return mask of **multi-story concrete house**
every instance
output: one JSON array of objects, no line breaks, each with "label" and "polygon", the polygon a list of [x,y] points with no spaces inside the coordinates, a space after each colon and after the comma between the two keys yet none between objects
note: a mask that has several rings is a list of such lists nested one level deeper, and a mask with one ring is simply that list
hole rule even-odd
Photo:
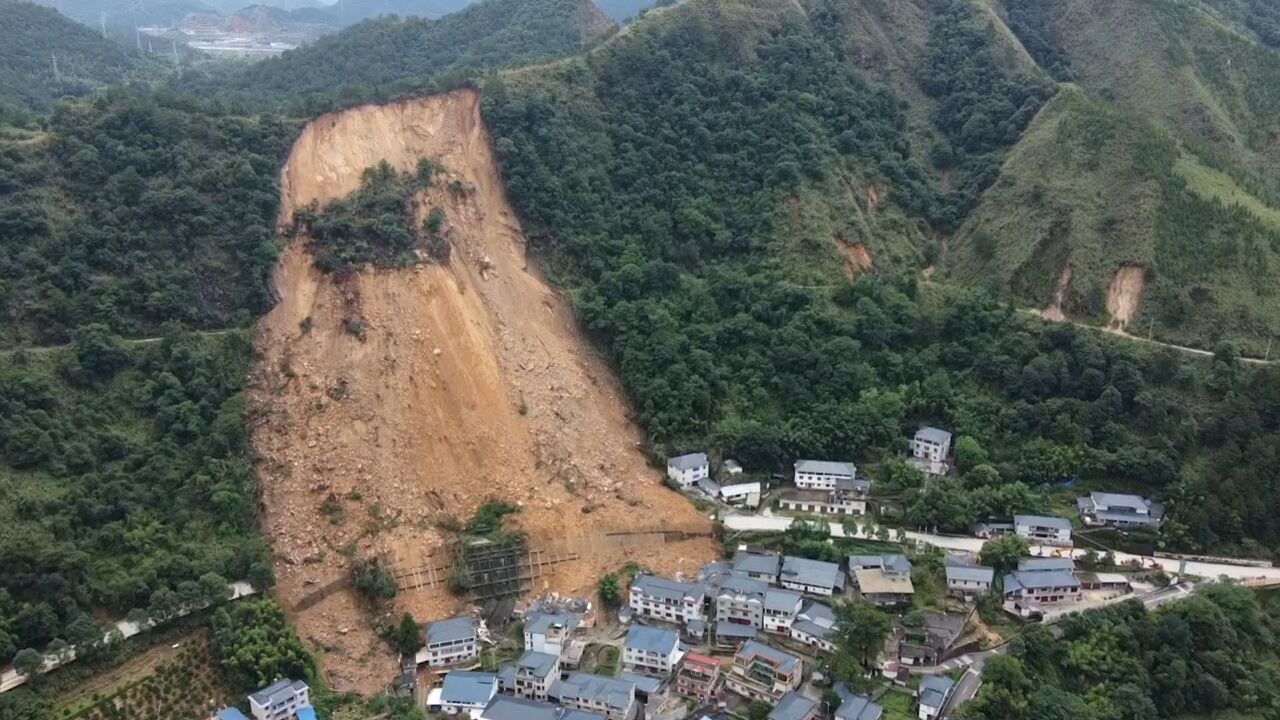
[{"label": "multi-story concrete house", "polygon": [[911,577],[912,566],[904,555],[885,555],[883,556],[850,556],[849,565],[854,584],[865,599],[879,606],[886,607],[910,602],[914,594],[914,588]]},{"label": "multi-story concrete house", "polygon": [[688,489],[700,481],[710,477],[710,466],[706,453],[693,453],[669,458],[667,464],[667,476],[682,489]]},{"label": "multi-story concrete house", "polygon": [[291,720],[300,708],[309,706],[309,688],[304,681],[283,679],[276,682],[248,696],[252,716],[257,720]]},{"label": "multi-story concrete house", "polygon": [[867,499],[871,482],[859,478],[839,479],[834,489],[826,490],[784,490],[779,495],[779,509],[802,513],[843,516],[856,516],[866,514]]},{"label": "multi-story concrete house", "polygon": [[687,625],[692,620],[704,621],[706,618],[704,609],[705,589],[701,584],[679,582],[646,574],[638,574],[631,585],[629,597],[629,606],[635,614]]},{"label": "multi-story concrete house", "polygon": [[813,460],[800,460],[794,464],[794,483],[798,489],[807,490],[835,490],[839,481],[852,482],[856,475],[856,469],[854,463]]},{"label": "multi-story concrete house", "polygon": [[763,615],[764,599],[769,587],[765,582],[735,575],[722,579],[716,594],[716,619],[718,623],[730,623],[746,625],[759,629],[764,627]]},{"label": "multi-story concrete house", "polygon": [[773,589],[768,589],[765,594],[763,608],[763,629],[768,632],[787,635],[793,622],[800,610],[803,602],[802,596],[798,593],[792,591]]},{"label": "multi-story concrete house", "polygon": [[707,702],[713,697],[720,677],[720,664],[715,659],[701,654],[689,653],[684,658],[676,677],[676,690],[679,695],[702,702]]},{"label": "multi-story concrete house", "polygon": [[1102,492],[1093,492],[1088,496],[1077,499],[1077,505],[1085,524],[1092,526],[1109,526],[1123,529],[1139,527],[1153,527],[1159,525],[1164,515],[1164,509],[1162,505],[1137,495]]},{"label": "multi-story concrete house", "polygon": [[479,720],[561,720],[563,716],[562,710],[551,703],[531,700],[503,695],[496,695],[480,713]]},{"label": "multi-story concrete house", "polygon": [[458,617],[426,624],[424,631],[425,646],[419,657],[425,654],[426,662],[429,666],[436,667],[459,664],[475,660],[478,655],[477,636],[474,622],[468,617]]},{"label": "multi-story concrete house", "polygon": [[554,684],[552,691],[553,696],[563,707],[602,715],[608,720],[630,720],[636,713],[637,708],[635,684],[627,681],[582,673],[572,673],[565,679]]},{"label": "multi-story concrete house", "polygon": [[733,667],[726,677],[726,686],[732,691],[745,697],[775,703],[785,694],[798,689],[803,678],[803,664],[800,658],[751,639],[734,656]]},{"label": "multi-story concrete house", "polygon": [[514,665],[514,694],[519,697],[534,700],[544,701],[548,699],[548,694],[551,684],[560,679],[560,667],[558,655],[534,651],[527,651]]},{"label": "multi-story concrete house", "polygon": [[629,672],[666,677],[671,674],[683,654],[678,635],[674,632],[653,627],[634,625],[629,628],[624,644],[623,653],[624,668]]},{"label": "multi-story concrete house", "polygon": [[1070,547],[1072,543],[1071,535],[1072,529],[1069,521],[1064,518],[1059,517],[1036,515],[1014,515],[1015,534],[1027,540],[1034,545],[1048,545]]},{"label": "multi-story concrete house", "polygon": [[937,675],[922,675],[917,692],[918,704],[918,720],[934,720],[939,717],[954,689],[956,683],[945,676]]},{"label": "multi-story concrete house", "polygon": [[564,653],[580,623],[580,617],[571,613],[538,613],[526,618],[524,629],[525,649],[555,655],[563,659]]},{"label": "multi-story concrete house", "polygon": [[947,459],[950,453],[952,437],[951,433],[934,427],[925,426],[917,430],[911,442],[911,447],[914,464],[926,473],[937,475],[944,475],[948,469]]}]

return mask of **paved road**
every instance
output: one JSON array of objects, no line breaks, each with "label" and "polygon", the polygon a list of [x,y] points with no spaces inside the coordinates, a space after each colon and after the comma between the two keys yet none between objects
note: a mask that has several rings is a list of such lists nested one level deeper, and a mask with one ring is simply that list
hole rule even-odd
[{"label": "paved road", "polygon": [[961,678],[954,689],[953,693],[940,714],[943,719],[950,717],[952,712],[975,697],[982,683],[980,672],[970,668]]},{"label": "paved road", "polygon": [[[25,683],[28,679],[11,668],[6,668],[0,675],[0,693],[6,692]],[[46,655],[44,665],[40,672],[47,673],[60,666],[75,660],[75,647],[68,650],[63,659],[50,655]],[[114,625],[124,640],[130,638],[153,626],[141,626],[127,620],[121,620]],[[245,581],[228,584],[232,594],[230,600],[234,600],[258,593],[255,589]],[[175,617],[183,617],[194,610],[188,609],[178,613]],[[114,638],[109,634],[104,638],[104,642],[111,642]]]},{"label": "paved road", "polygon": [[[1280,585],[1280,568],[1247,566],[1196,561],[1186,561],[1186,574],[1209,578],[1227,577],[1236,580],[1273,581]],[[783,516],[750,515],[730,514],[723,520],[728,529],[743,531],[783,531],[793,522],[794,518]],[[921,542],[945,549],[977,553],[986,541],[980,538],[944,535],[909,531],[905,534],[909,540]],[[1125,563],[1137,559],[1145,568],[1159,568],[1171,573],[1178,573],[1181,560],[1127,554],[1116,552],[1115,556],[1118,563]],[[1033,546],[1030,551],[1034,555],[1082,555],[1087,551],[1083,549],[1070,550],[1051,546]],[[843,527],[838,523],[831,523],[831,537],[845,537]]]}]

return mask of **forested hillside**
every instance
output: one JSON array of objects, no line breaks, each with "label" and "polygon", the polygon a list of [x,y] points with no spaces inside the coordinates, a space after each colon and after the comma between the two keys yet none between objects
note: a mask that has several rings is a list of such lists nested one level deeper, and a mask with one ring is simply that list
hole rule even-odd
[{"label": "forested hillside", "polygon": [[[90,29],[70,20],[51,9],[38,6],[24,0],[0,0],[0,123],[26,117],[30,111],[48,111],[61,96],[80,96],[105,85],[156,76],[159,68]],[[57,74],[53,71],[56,56]]]},{"label": "forested hillside", "polygon": [[[752,464],[782,467],[794,456],[877,458],[917,422],[932,419],[978,439],[994,466],[919,496],[907,510],[914,523],[961,529],[981,514],[1045,508],[1038,489],[1078,475],[1088,483],[1141,489],[1169,501],[1172,517],[1162,540],[1169,547],[1272,549],[1280,543],[1280,524],[1256,497],[1277,499],[1269,449],[1277,442],[1276,404],[1280,372],[1251,372],[1227,350],[1213,363],[1104,340],[1085,331],[1040,327],[997,305],[990,295],[865,274],[852,288],[843,273],[842,247],[860,243],[880,265],[916,271],[930,241],[923,217],[943,225],[972,198],[960,186],[945,194],[934,189],[919,150],[907,141],[908,118],[892,94],[857,73],[848,45],[847,2],[817,0],[800,9],[744,0],[687,4],[643,22],[582,61],[562,62],[554,71],[518,72],[486,85],[486,111],[513,198],[533,241],[559,281],[571,288],[583,322],[612,356],[659,453],[712,446]],[[973,77],[983,68],[1003,67],[994,34],[964,8],[941,6],[929,36],[929,92],[943,99],[930,119],[959,150],[944,167],[965,167],[977,187],[995,180],[1002,144],[1018,138],[1016,118],[1029,121],[1043,87],[1034,76]],[[1000,102],[978,102],[965,83],[985,88]]]},{"label": "forested hillside", "polygon": [[580,52],[586,43],[608,26],[608,20],[587,0],[486,0],[439,19],[385,17],[367,21],[313,44],[249,66],[226,77],[219,74],[187,78],[184,90],[217,94],[250,108],[285,108],[310,116],[363,101],[384,100],[398,94],[435,88],[452,76],[454,83],[487,69],[544,62]]},{"label": "forested hillside", "polygon": [[1011,643],[1009,655],[993,657],[984,669],[982,694],[955,716],[963,720],[1145,720],[1204,717],[1271,719],[1280,700],[1280,654],[1276,653],[1280,611],[1273,599],[1238,587],[1212,586],[1200,589],[1195,596],[1150,613],[1136,601],[1065,618],[1058,626],[1062,635],[1040,626],[1031,626]]},{"label": "forested hillside", "polygon": [[[1211,348],[1222,339],[1237,342],[1257,356],[1280,330],[1280,308],[1271,279],[1280,260],[1280,185],[1274,137],[1280,130],[1280,55],[1249,37],[1273,4],[1240,2],[1184,3],[1162,2],[1093,3],[1068,0],[1005,0],[1008,23],[1031,54],[1058,79],[1075,83],[1075,90],[1036,122],[1003,168],[999,185],[985,197],[981,209],[951,242],[947,277],[1011,295],[1016,302],[1043,307],[1054,304],[1060,278],[1069,273],[1061,298],[1066,315],[1100,324],[1112,322],[1167,340]],[[1126,266],[1140,269],[1133,304],[1109,296],[1117,270]],[[1235,19],[1234,31],[1213,14],[1215,10]]]}]

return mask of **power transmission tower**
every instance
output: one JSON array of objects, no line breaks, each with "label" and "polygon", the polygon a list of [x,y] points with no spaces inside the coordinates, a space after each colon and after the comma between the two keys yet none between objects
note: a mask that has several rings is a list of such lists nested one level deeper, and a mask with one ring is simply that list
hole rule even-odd
[{"label": "power transmission tower", "polygon": [[104,39],[107,37],[106,18],[106,12],[102,11],[100,14],[100,24],[102,36]]},{"label": "power transmission tower", "polygon": [[60,71],[58,67],[57,59],[56,54],[52,54],[52,69],[54,76],[55,80],[55,84],[59,86],[61,85],[61,80]]}]

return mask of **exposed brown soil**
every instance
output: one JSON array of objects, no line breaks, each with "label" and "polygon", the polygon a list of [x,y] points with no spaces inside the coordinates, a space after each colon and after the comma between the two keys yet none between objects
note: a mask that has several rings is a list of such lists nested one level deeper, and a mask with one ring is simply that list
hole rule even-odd
[{"label": "exposed brown soil", "polygon": [[880,200],[879,189],[874,185],[869,185],[866,190],[867,204],[867,209],[869,214],[874,217],[877,213]]},{"label": "exposed brown soil", "polygon": [[1072,269],[1070,265],[1064,265],[1060,274],[1052,301],[1043,310],[1033,311],[1041,317],[1054,322],[1065,322],[1067,318],[1062,308],[1066,293],[1069,288],[1072,277]]},{"label": "exposed brown soil", "polygon": [[612,19],[606,14],[591,0],[581,0],[578,9],[578,19],[580,31],[584,44],[613,29],[615,25]]},{"label": "exposed brown soil", "polygon": [[1109,287],[1105,305],[1111,319],[1109,327],[1116,329],[1125,329],[1136,315],[1142,294],[1145,288],[1145,269],[1138,265],[1125,265],[1118,269]]},{"label": "exposed brown soil", "polygon": [[844,267],[845,273],[851,281],[856,278],[859,273],[874,271],[874,263],[864,243],[858,242],[850,243],[838,232],[834,237],[836,246],[844,257]]},{"label": "exposed brown soil", "polygon": [[[607,367],[580,337],[568,304],[527,263],[521,229],[507,201],[473,89],[384,106],[365,106],[318,118],[303,130],[282,172],[282,220],[303,203],[332,201],[356,190],[362,170],[383,160],[406,171],[426,156],[447,168],[447,176],[420,197],[419,212],[442,207],[452,248],[450,264],[360,272],[340,284],[318,272],[300,241],[286,247],[273,280],[281,301],[259,324],[251,399],[266,531],[275,548],[279,599],[287,607],[349,572],[347,554],[382,557],[400,568],[423,564],[450,539],[450,519],[464,519],[488,498],[522,504],[515,522],[529,534],[532,545],[566,544],[585,549],[580,560],[559,565],[538,579],[538,589],[590,595],[600,575],[633,560],[661,572],[690,571],[717,551],[709,537],[677,542],[597,543],[606,532],[676,530],[706,534],[711,526],[681,496],[665,489],[640,452],[641,433],[628,418],[624,397]],[[370,692],[383,688],[395,671],[391,650],[375,637],[359,600],[341,589],[294,615],[304,640],[324,648],[325,672],[336,689]],[[461,610],[461,602],[437,586],[400,593],[394,610],[411,612],[420,620],[437,619]],[[356,314],[363,340],[343,327]]]}]

